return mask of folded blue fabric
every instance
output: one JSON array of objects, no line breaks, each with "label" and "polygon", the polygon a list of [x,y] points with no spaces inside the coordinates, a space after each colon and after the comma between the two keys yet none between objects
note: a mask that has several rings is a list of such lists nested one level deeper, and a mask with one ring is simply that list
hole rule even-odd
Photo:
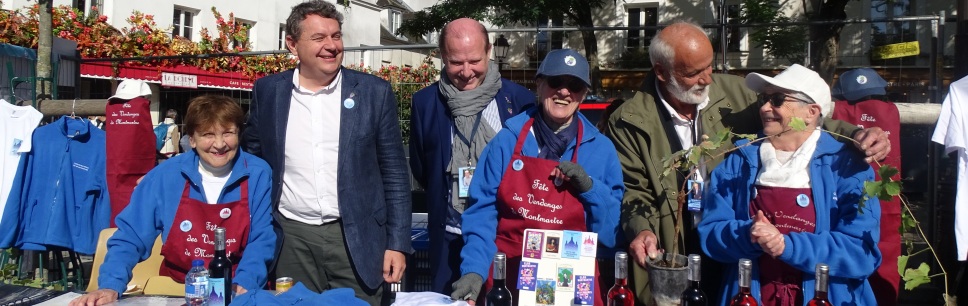
[{"label": "folded blue fabric", "polygon": [[257,305],[262,306],[266,305],[273,306],[290,306],[288,305],[299,306],[331,305],[350,306],[370,306],[366,302],[356,297],[354,291],[348,288],[340,288],[328,290],[318,294],[305,287],[301,282],[297,282],[291,289],[283,293],[276,295],[270,291],[260,290],[250,291],[244,294],[238,296],[233,299],[231,306]]}]

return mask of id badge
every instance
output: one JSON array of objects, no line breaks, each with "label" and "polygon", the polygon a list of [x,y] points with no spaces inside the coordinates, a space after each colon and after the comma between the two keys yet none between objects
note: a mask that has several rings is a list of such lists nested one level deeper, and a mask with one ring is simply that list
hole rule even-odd
[{"label": "id badge", "polygon": [[475,171],[475,167],[460,167],[459,172],[460,174],[458,178],[458,197],[466,199],[468,196],[469,187]]},{"label": "id badge", "polygon": [[690,180],[686,183],[689,188],[687,196],[687,208],[689,211],[696,212],[701,211],[701,201],[703,196],[704,186],[704,182],[695,180]]}]

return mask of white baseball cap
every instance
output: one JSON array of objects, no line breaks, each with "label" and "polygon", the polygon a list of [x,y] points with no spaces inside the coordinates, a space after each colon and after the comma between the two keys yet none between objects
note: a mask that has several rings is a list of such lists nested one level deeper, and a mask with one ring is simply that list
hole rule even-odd
[{"label": "white baseball cap", "polygon": [[108,99],[117,99],[130,100],[142,96],[150,96],[151,92],[150,87],[144,81],[127,79],[121,82],[118,87],[115,94]]},{"label": "white baseball cap", "polygon": [[816,72],[798,64],[794,64],[783,71],[774,77],[770,77],[757,73],[751,73],[746,76],[746,86],[757,93],[762,93],[766,87],[771,86],[790,91],[803,93],[821,107],[822,112],[822,116],[829,116],[833,105],[829,85]]}]

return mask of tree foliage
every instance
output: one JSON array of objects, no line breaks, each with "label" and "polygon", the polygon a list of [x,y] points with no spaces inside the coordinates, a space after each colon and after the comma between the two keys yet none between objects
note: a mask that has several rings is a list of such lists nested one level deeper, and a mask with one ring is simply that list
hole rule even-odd
[{"label": "tree foliage", "polygon": [[[751,28],[750,37],[757,47],[763,47],[772,56],[785,59],[791,63],[799,63],[805,58],[807,37],[802,34],[808,32],[805,26],[768,26],[770,27]],[[780,4],[773,0],[744,0],[743,5],[743,11],[741,17],[742,23],[787,23],[795,20],[781,12]]]}]

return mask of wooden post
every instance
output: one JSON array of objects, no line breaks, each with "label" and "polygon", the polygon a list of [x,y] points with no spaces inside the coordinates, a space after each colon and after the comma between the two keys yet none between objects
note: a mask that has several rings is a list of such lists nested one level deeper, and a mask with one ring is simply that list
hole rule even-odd
[{"label": "wooden post", "polygon": [[37,110],[46,116],[50,116],[69,115],[73,113],[76,116],[101,116],[105,115],[105,108],[107,103],[107,99],[79,99],[75,100],[42,100],[38,101]]}]

